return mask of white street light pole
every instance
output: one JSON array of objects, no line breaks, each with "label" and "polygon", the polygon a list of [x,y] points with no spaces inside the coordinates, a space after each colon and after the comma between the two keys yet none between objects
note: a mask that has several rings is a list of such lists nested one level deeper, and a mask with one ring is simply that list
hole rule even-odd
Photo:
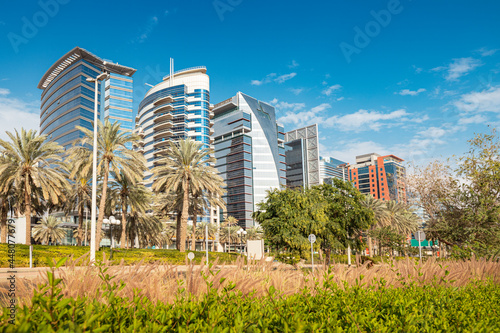
[{"label": "white street light pole", "polygon": [[91,263],[95,262],[96,245],[99,246],[96,243],[96,223],[97,209],[96,205],[97,197],[96,193],[97,187],[97,139],[98,131],[97,127],[98,117],[98,85],[100,81],[108,77],[108,73],[103,73],[94,78],[87,78],[87,82],[95,82],[94,117],[93,160],[93,167],[92,190],[92,195],[91,218],[91,233],[90,256],[90,261]]}]

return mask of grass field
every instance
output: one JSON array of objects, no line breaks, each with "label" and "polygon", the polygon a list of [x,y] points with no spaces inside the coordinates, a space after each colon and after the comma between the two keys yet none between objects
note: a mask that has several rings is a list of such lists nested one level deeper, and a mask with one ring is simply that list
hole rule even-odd
[{"label": "grass field", "polygon": [[[144,263],[149,263],[160,262],[172,264],[185,264],[187,253],[181,253],[176,250],[152,249],[113,249],[113,259],[118,265],[122,260],[126,264],[132,264],[144,260]],[[70,258],[71,256],[75,259],[83,256],[91,251],[89,247],[67,246],[55,246],[33,245],[33,267],[46,267],[48,260],[54,260],[58,261],[62,258]],[[15,244],[15,267],[29,267],[29,246]],[[241,255],[234,253],[229,253],[209,252],[209,260],[213,260],[218,259],[220,263],[227,263],[234,262]],[[0,244],[0,267],[3,268],[9,267],[9,259],[6,244]],[[110,248],[103,248],[96,253],[96,260],[101,261],[104,255],[108,258],[110,257]],[[207,253],[196,251],[193,262],[199,264]]]}]

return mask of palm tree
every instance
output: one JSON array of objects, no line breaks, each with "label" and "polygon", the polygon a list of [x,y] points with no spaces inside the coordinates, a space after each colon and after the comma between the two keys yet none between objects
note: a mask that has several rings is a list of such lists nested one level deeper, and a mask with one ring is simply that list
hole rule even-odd
[{"label": "palm tree", "polygon": [[21,129],[20,134],[16,129],[15,133],[6,132],[12,142],[8,142],[0,139],[0,155],[3,155],[0,166],[0,193],[7,193],[9,188],[15,186],[17,194],[24,197],[23,205],[19,204],[19,209],[20,213],[24,213],[26,217],[26,244],[31,245],[31,217],[32,201],[35,200],[35,204],[41,204],[42,200],[56,204],[60,203],[63,192],[67,187],[67,181],[63,173],[64,165],[62,158],[64,152],[63,147],[54,142],[47,141],[46,135],[37,135],[37,131]]},{"label": "palm tree", "polygon": [[132,247],[133,247],[137,238],[139,247],[144,247],[150,245],[159,245],[164,242],[162,232],[164,229],[162,222],[156,217],[153,214],[140,212],[131,207],[131,209],[128,215],[128,226],[126,231],[128,240],[129,240]]},{"label": "palm tree", "polygon": [[176,242],[178,251],[185,252],[186,240],[186,233],[189,210],[189,193],[223,193],[222,186],[223,180],[218,174],[217,170],[211,165],[215,162],[214,158],[210,156],[211,152],[208,148],[202,148],[202,143],[188,139],[175,142],[170,141],[168,147],[164,150],[162,159],[158,161],[159,165],[152,170],[156,178],[153,184],[153,190],[157,192],[172,192],[182,196],[182,210],[178,221]]},{"label": "palm tree", "polygon": [[112,197],[119,198],[119,205],[121,208],[121,235],[120,240],[121,248],[128,248],[126,239],[127,217],[127,213],[129,206],[133,206],[135,211],[143,213],[149,208],[153,200],[150,192],[143,184],[134,182],[123,174],[119,177],[113,173],[113,179],[110,184],[110,189],[114,196]]},{"label": "palm tree", "polygon": [[[234,238],[231,232],[233,228],[231,227],[238,224],[238,220],[233,216],[229,215],[225,220],[223,224],[225,228],[226,226],[227,228],[227,235],[223,238],[227,239],[230,247],[232,238]],[[236,228],[235,228],[233,233],[236,235],[236,231],[240,229]],[[225,234],[225,229],[224,232]]]},{"label": "palm tree", "polygon": [[85,208],[90,209],[91,203],[91,190],[92,192],[91,184],[91,170],[86,170],[86,173],[80,172],[76,174],[72,179],[72,182],[69,189],[66,202],[65,209],[68,214],[75,210],[78,212],[78,226],[76,234],[77,244],[80,247],[84,238],[84,233],[83,229],[84,225],[84,212]]},{"label": "palm tree", "polygon": [[51,242],[54,244],[56,244],[66,237],[66,229],[61,227],[62,222],[58,221],[54,216],[50,216],[42,220],[41,225],[33,227],[33,237],[36,241],[40,241],[44,244],[48,244]]},{"label": "palm tree", "polygon": [[220,241],[223,243],[227,244],[231,244],[231,242],[236,243],[238,240],[238,236],[237,231],[241,228],[238,226],[229,226],[225,225],[224,227],[221,227],[220,232]]},{"label": "palm tree", "polygon": [[[118,122],[112,123],[107,119],[104,124],[99,121],[98,123],[97,152],[98,156],[97,163],[98,174],[102,177],[102,192],[99,207],[99,213],[97,223],[97,230],[101,230],[106,206],[108,183],[110,172],[114,173],[118,179],[125,176],[133,182],[137,182],[142,180],[145,161],[144,157],[138,152],[131,150],[127,146],[140,139],[137,135],[127,131],[122,131]],[[93,158],[91,149],[89,147],[93,147],[93,131],[82,127],[75,127],[84,133],[85,137],[78,140],[72,148],[70,154],[70,159],[76,164],[71,174],[72,178],[78,172],[86,172],[92,169]],[[97,233],[96,240],[96,246],[99,247],[101,237],[100,233]]]},{"label": "palm tree", "polygon": [[7,220],[9,211],[12,211],[14,205],[16,200],[15,190],[13,185],[5,189],[5,191],[0,192],[0,232],[1,236],[0,239],[0,243],[7,243]]},{"label": "palm tree", "polygon": [[[364,207],[370,209],[374,213],[374,217],[376,222],[376,226],[380,227],[384,227],[390,225],[391,219],[390,221],[390,216],[385,202],[374,198],[371,194],[366,194],[361,202]],[[373,255],[373,241],[369,231],[367,234],[369,252],[369,256],[372,257]],[[373,230],[375,226],[371,226],[370,230]]]},{"label": "palm tree", "polygon": [[212,239],[213,240],[212,244],[212,248],[213,250],[213,245],[215,242],[215,236],[217,231],[217,227],[214,224],[206,222],[201,222],[195,230],[195,235],[196,233],[197,238],[203,238],[202,249],[205,250],[206,248],[206,239],[207,241],[206,234],[206,228],[208,225],[208,239]]},{"label": "palm tree", "polygon": [[249,228],[246,229],[247,233],[246,238],[249,240],[258,240],[262,239],[263,233],[263,231],[261,227],[259,226],[255,227]]}]

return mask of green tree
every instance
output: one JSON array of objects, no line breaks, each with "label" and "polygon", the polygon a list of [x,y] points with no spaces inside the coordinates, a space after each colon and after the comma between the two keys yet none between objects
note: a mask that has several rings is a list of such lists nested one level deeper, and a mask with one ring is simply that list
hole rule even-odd
[{"label": "green tree", "polygon": [[81,246],[84,238],[84,233],[83,229],[84,225],[84,212],[85,208],[90,209],[91,205],[91,179],[92,175],[90,169],[85,173],[76,173],[72,179],[67,195],[67,199],[64,206],[66,213],[69,214],[75,210],[78,212],[78,226],[76,236],[78,246]]},{"label": "green tree", "polygon": [[43,244],[48,244],[52,243],[54,245],[63,240],[66,236],[67,230],[61,226],[62,222],[58,221],[54,216],[49,216],[41,221],[41,224],[34,227],[33,230],[33,237],[36,241],[40,241]]},{"label": "green tree", "polygon": [[134,208],[134,210],[141,213],[145,213],[147,209],[149,209],[152,202],[153,201],[152,194],[143,184],[132,181],[126,175],[122,174],[119,177],[113,173],[113,179],[110,183],[110,192],[114,198],[118,199],[117,205],[120,207],[121,219],[121,233],[120,240],[121,248],[128,248],[128,242],[126,238],[126,232],[129,206]]},{"label": "green tree", "polygon": [[37,204],[41,205],[42,201],[58,204],[67,185],[67,181],[64,174],[64,165],[62,158],[64,152],[63,148],[54,142],[47,141],[46,135],[38,135],[36,131],[21,129],[20,134],[16,129],[14,133],[7,132],[11,142],[0,140],[0,153],[3,157],[0,161],[0,193],[7,193],[12,187],[16,188],[16,194],[24,199],[18,201],[18,210],[26,215],[26,244],[31,244],[31,223],[32,205]]},{"label": "green tree", "polygon": [[[142,180],[145,161],[144,157],[139,152],[129,149],[128,146],[140,139],[138,136],[128,131],[121,130],[118,122],[112,123],[107,119],[104,124],[98,121],[97,150],[97,169],[102,181],[102,192],[99,207],[99,213],[97,223],[97,230],[101,230],[106,206],[108,183],[110,172],[114,173],[118,179],[125,176],[133,182],[137,182]],[[71,177],[80,172],[85,173],[92,169],[93,158],[92,151],[89,147],[93,146],[94,131],[78,126],[76,128],[80,130],[84,133],[85,137],[77,141],[75,145],[71,150],[70,157],[74,164],[74,168],[71,174]],[[99,231],[96,236],[96,246],[99,247],[101,236]]]},{"label": "green tree", "polygon": [[215,162],[214,158],[210,156],[211,152],[208,148],[202,148],[202,143],[188,139],[175,142],[169,142],[169,145],[162,154],[163,158],[158,161],[158,166],[153,169],[155,177],[153,185],[153,191],[167,193],[172,192],[182,197],[182,210],[178,221],[176,242],[178,251],[184,252],[186,244],[186,232],[189,213],[189,201],[190,193],[223,193],[222,187],[223,181],[215,168],[210,165]]},{"label": "green tree", "polygon": [[260,203],[254,217],[262,226],[266,240],[274,246],[282,249],[287,248],[291,253],[306,257],[311,246],[308,240],[308,234],[316,234],[317,240],[314,247],[325,250],[329,259],[332,249],[344,249],[349,246],[360,249],[363,243],[360,237],[362,230],[366,230],[373,222],[373,213],[361,204],[363,198],[362,194],[349,183],[334,178],[333,185],[326,184],[309,188],[302,191],[296,190],[274,190],[269,192],[265,202]]},{"label": "green tree", "polygon": [[[362,205],[373,212],[376,224],[372,226],[370,230],[373,230],[374,226],[381,227],[390,225],[390,221],[389,214],[387,207],[384,201],[374,198],[372,195],[368,194],[363,197],[363,199],[361,202]],[[368,240],[369,256],[372,257],[373,255],[373,243],[371,234],[368,231],[367,240]]]}]

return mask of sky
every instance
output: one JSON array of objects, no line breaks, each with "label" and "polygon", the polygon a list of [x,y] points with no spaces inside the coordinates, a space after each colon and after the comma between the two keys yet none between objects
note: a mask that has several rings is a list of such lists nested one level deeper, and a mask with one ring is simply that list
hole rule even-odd
[{"label": "sky", "polygon": [[356,155],[369,153],[394,154],[413,164],[422,165],[434,159],[464,154],[468,149],[467,141],[477,133],[486,133],[500,124],[500,2],[448,0],[437,1],[411,0],[368,1],[218,0],[112,1],[76,0],[0,1],[0,138],[6,139],[5,132],[24,127],[38,130],[40,94],[37,84],[47,69],[64,54],[77,45],[101,57],[137,69],[134,79],[134,103],[136,107],[151,84],[157,84],[169,69],[169,57],[175,58],[175,69],[205,65],[211,82],[211,103],[216,104],[240,91],[277,107],[277,117],[287,131],[318,122],[320,131],[320,155],[354,163]]}]

